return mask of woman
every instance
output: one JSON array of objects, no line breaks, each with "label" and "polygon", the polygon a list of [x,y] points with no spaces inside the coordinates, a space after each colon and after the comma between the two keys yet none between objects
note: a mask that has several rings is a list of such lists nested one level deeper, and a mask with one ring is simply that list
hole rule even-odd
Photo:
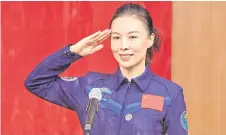
[{"label": "woman", "polygon": [[[84,38],[76,44],[71,44],[49,56],[35,68],[25,81],[25,85],[28,90],[38,96],[46,100],[59,105],[76,111],[79,117],[82,127],[84,127],[89,92],[94,88],[100,89],[103,96],[100,102],[97,115],[94,122],[91,132],[92,135],[177,135],[187,135],[186,105],[185,105],[182,88],[178,85],[172,82],[155,75],[148,67],[153,54],[153,50],[159,50],[159,44],[158,35],[153,26],[153,23],[148,11],[139,5],[133,4],[126,4],[118,8],[111,21],[109,30],[99,31],[89,36]],[[114,56],[119,64],[119,69],[113,74],[108,74],[93,72],[89,72],[83,77],[66,78],[57,76],[64,71],[74,62],[81,58],[94,53],[103,48],[102,41],[111,36],[111,48]]]}]

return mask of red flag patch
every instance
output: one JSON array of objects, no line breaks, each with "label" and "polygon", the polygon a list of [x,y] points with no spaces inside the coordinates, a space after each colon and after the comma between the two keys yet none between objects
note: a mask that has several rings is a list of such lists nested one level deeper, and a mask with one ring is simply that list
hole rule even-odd
[{"label": "red flag patch", "polygon": [[143,94],[142,98],[141,107],[142,108],[154,109],[160,111],[164,110],[163,109],[164,101],[164,97],[160,96],[153,95],[149,94]]}]

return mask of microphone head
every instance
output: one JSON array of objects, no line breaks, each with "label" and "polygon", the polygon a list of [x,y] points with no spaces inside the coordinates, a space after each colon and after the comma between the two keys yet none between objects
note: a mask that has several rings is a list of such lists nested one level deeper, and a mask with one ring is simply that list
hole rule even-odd
[{"label": "microphone head", "polygon": [[90,91],[89,95],[89,99],[94,98],[98,99],[99,102],[102,98],[102,93],[100,89],[98,88],[94,88]]}]

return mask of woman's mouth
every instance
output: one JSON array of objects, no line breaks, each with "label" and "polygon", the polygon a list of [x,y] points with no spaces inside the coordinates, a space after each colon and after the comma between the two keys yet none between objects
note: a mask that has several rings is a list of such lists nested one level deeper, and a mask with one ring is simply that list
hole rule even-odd
[{"label": "woman's mouth", "polygon": [[130,60],[133,55],[134,54],[119,54],[120,58],[124,61],[126,61]]}]

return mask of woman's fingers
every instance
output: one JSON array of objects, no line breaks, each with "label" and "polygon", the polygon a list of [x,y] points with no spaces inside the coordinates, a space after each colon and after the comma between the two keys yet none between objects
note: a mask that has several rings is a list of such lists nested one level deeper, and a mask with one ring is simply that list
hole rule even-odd
[{"label": "woman's fingers", "polygon": [[106,35],[100,39],[99,40],[98,42],[97,40],[97,44],[99,44],[103,42],[105,40],[110,36],[110,33]]},{"label": "woman's fingers", "polygon": [[94,38],[89,41],[90,46],[91,45],[96,42],[98,42],[103,39],[106,39],[106,36],[107,38],[110,33],[110,30],[107,29],[102,32],[100,33],[102,34],[100,34]]},{"label": "woman's fingers", "polygon": [[89,36],[84,38],[79,42],[77,44],[74,48],[75,49],[71,48],[75,51],[73,52],[76,52],[82,55],[82,56],[86,56],[84,55],[95,53],[97,51],[98,51],[103,48],[103,45],[100,43],[103,41],[108,37],[109,37],[109,36],[111,32],[112,31],[107,29],[101,32],[99,31]]},{"label": "woman's fingers", "polygon": [[103,44],[99,44],[99,45],[93,47],[91,53],[92,54],[102,49],[103,48]]},{"label": "woman's fingers", "polygon": [[111,35],[110,34],[109,34],[105,36],[100,40],[95,42],[94,42],[88,46],[93,46],[94,49],[95,47],[101,45],[99,44],[103,45],[104,44],[100,44]]},{"label": "woman's fingers", "polygon": [[84,40],[88,40],[87,41],[94,39],[92,38],[95,38],[101,34],[101,31],[97,31],[99,32],[96,32],[91,35],[84,38]]},{"label": "woman's fingers", "polygon": [[107,38],[108,38],[111,32],[109,29],[108,31],[103,34],[97,41],[99,43],[100,43],[106,39]]}]

